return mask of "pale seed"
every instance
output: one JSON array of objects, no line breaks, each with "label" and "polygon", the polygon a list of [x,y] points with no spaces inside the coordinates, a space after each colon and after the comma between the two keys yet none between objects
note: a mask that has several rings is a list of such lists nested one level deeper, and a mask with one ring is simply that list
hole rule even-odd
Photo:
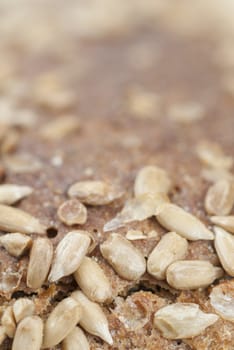
[{"label": "pale seed", "polygon": [[80,321],[80,325],[89,333],[99,337],[112,346],[113,342],[109,329],[108,321],[104,313],[101,308],[98,304],[91,301],[80,291],[77,291],[72,293],[71,297],[81,304],[82,308],[82,315]]},{"label": "pale seed", "polygon": [[209,297],[210,297],[210,302],[216,313],[219,315],[224,319],[229,321],[234,322],[234,281],[232,280],[231,280],[214,287],[213,287]]},{"label": "pale seed", "polygon": [[34,156],[30,154],[26,153],[21,153],[19,154],[14,154],[4,155],[3,161],[6,168],[10,171],[14,173],[20,174],[27,173],[33,173],[38,171],[42,168],[42,164],[40,160]]},{"label": "pale seed", "polygon": [[6,338],[7,336],[7,334],[5,332],[5,328],[2,326],[0,326],[0,347]]},{"label": "pale seed", "polygon": [[19,232],[29,234],[33,233],[44,234],[46,230],[45,226],[40,223],[38,219],[29,214],[22,210],[1,204],[0,205],[0,230],[7,232]]},{"label": "pale seed", "polygon": [[132,240],[137,240],[148,239],[148,235],[147,237],[142,231],[138,230],[128,230],[125,237],[129,240],[131,241]]},{"label": "pale seed", "polygon": [[52,282],[56,281],[63,277],[73,274],[77,270],[88,251],[91,240],[86,231],[72,231],[67,234],[59,243],[55,251],[55,254],[50,274],[48,280]]},{"label": "pale seed", "polygon": [[154,320],[154,326],[160,330],[165,338],[170,339],[182,339],[191,338],[200,334],[208,327],[215,323],[219,319],[218,315],[205,313],[199,309],[199,305],[191,303],[176,303],[164,307],[155,313]]},{"label": "pale seed", "polygon": [[171,232],[164,235],[149,256],[147,263],[147,270],[149,274],[153,275],[156,279],[162,280],[166,278],[166,270],[170,264],[177,260],[185,258],[188,248],[188,244],[187,240],[174,232]]},{"label": "pale seed", "polygon": [[185,103],[181,103],[175,104],[170,107],[168,112],[170,119],[176,122],[183,123],[189,123],[199,121],[204,117],[205,113],[204,107],[199,103],[195,102],[183,102]]},{"label": "pale seed", "polygon": [[87,210],[85,206],[80,202],[76,199],[70,199],[61,204],[59,208],[57,213],[60,220],[67,225],[70,226],[77,224],[84,224],[87,220]]},{"label": "pale seed", "polygon": [[234,216],[214,216],[210,217],[211,222],[223,228],[229,232],[232,233],[234,233]]},{"label": "pale seed", "polygon": [[13,308],[12,306],[8,306],[4,311],[4,312],[1,319],[1,325],[3,326],[8,337],[13,338],[15,334],[16,329],[16,325],[13,312]]},{"label": "pale seed", "polygon": [[100,249],[103,256],[120,276],[128,280],[137,280],[145,273],[146,267],[146,262],[143,256],[139,250],[135,248],[135,246],[124,237],[118,234],[113,233],[105,242],[101,244]]},{"label": "pale seed", "polygon": [[127,106],[129,111],[135,118],[144,119],[150,119],[155,118],[155,114],[157,117],[157,113],[159,109],[160,103],[160,97],[156,94],[152,92],[148,91],[146,91],[138,87],[135,87],[129,91],[127,103]]},{"label": "pale seed", "polygon": [[88,181],[81,181],[77,182],[70,187],[68,191],[69,197],[75,197],[79,199],[83,203],[90,205],[105,205],[110,203],[121,196],[123,193],[118,192],[113,186],[103,181],[86,180]]},{"label": "pale seed", "polygon": [[179,234],[185,238],[189,240],[198,240],[202,239],[207,240],[213,240],[214,236],[212,232],[206,228],[206,227],[199,219],[194,216],[178,206],[173,204],[165,204],[163,208],[157,215],[157,219],[162,226],[169,230],[174,231]]},{"label": "pale seed", "polygon": [[40,317],[36,316],[31,316],[24,318],[19,324],[16,331],[12,347],[12,350],[39,350],[41,349],[43,334],[43,323]]},{"label": "pale seed", "polygon": [[30,254],[29,263],[27,273],[27,286],[34,289],[39,289],[43,284],[47,278],[52,261],[53,255],[53,246],[50,240],[46,238],[38,238],[34,240]]},{"label": "pale seed", "polygon": [[229,214],[233,206],[234,202],[234,185],[233,181],[229,181],[224,179],[218,181],[210,187],[206,195],[205,200],[205,208],[208,214],[219,215],[225,215]]},{"label": "pale seed", "polygon": [[17,202],[25,197],[29,196],[33,191],[33,189],[32,188],[27,186],[23,186],[11,184],[4,184],[0,185],[0,203],[3,204],[11,205]]},{"label": "pale seed", "polygon": [[115,230],[120,227],[124,226],[127,223],[135,221],[142,221],[155,215],[161,211],[165,203],[168,203],[169,201],[168,197],[162,193],[158,193],[153,195],[151,194],[146,194],[140,195],[127,201],[124,206],[120,213],[117,214],[115,218],[108,222],[104,226],[104,232],[108,231]]},{"label": "pale seed", "polygon": [[230,171],[223,168],[203,168],[201,172],[201,177],[207,181],[215,183],[213,182],[215,182],[222,179],[225,179],[229,181],[233,181],[234,180],[234,176],[233,175]]},{"label": "pale seed", "polygon": [[180,260],[182,261],[177,261],[171,264],[168,268],[166,274],[168,284],[174,288],[180,290],[196,289],[200,288],[204,288],[208,286],[214,282],[218,278],[222,277],[223,271],[221,268],[213,266],[209,261],[193,260]]},{"label": "pale seed", "polygon": [[217,227],[214,228],[215,234],[215,246],[217,254],[222,265],[224,269],[229,275],[234,277],[234,235],[230,234],[221,228]]},{"label": "pale seed", "polygon": [[32,240],[30,237],[20,233],[11,233],[0,236],[0,245],[4,247],[10,255],[14,256],[15,257],[19,257],[25,253],[31,246],[32,244]]},{"label": "pale seed", "polygon": [[13,312],[16,323],[18,323],[24,318],[28,316],[32,316],[35,312],[35,305],[33,301],[27,298],[20,298],[15,301],[13,305]]},{"label": "pale seed", "polygon": [[90,348],[88,341],[84,333],[81,328],[77,327],[75,327],[68,335],[63,341],[62,346],[62,350],[89,350]]},{"label": "pale seed", "polygon": [[68,334],[72,331],[80,320],[83,312],[81,305],[78,301],[73,298],[69,297],[56,304],[57,305],[51,313],[45,323],[44,330],[43,348],[49,348],[54,346],[58,344],[66,338]]},{"label": "pale seed", "polygon": [[96,261],[88,257],[84,257],[78,269],[74,274],[75,279],[81,289],[87,296],[90,300],[97,302],[102,303],[111,298],[112,294],[112,289],[109,281],[105,274],[101,268]]},{"label": "pale seed", "polygon": [[41,136],[48,140],[55,141],[60,140],[64,138],[77,131],[80,127],[80,123],[77,117],[71,116],[64,116],[52,121],[48,123],[44,126],[42,128],[40,131]]},{"label": "pale seed", "polygon": [[229,169],[233,166],[233,161],[232,157],[225,155],[222,149],[219,144],[207,141],[203,141],[198,143],[196,150],[197,155],[201,162],[202,162],[206,165],[212,168]]},{"label": "pale seed", "polygon": [[154,166],[146,166],[141,169],[137,175],[134,186],[134,192],[135,196],[139,196],[140,195],[149,193],[152,194],[163,193],[168,194],[171,188],[172,184],[170,179],[166,171],[158,167]]}]

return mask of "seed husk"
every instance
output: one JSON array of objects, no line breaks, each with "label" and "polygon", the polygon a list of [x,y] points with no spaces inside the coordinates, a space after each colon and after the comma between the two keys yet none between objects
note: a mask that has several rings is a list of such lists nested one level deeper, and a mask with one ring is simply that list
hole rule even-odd
[{"label": "seed husk", "polygon": [[144,166],[139,172],[136,177],[134,187],[134,192],[135,196],[139,196],[140,195],[149,193],[153,194],[162,193],[168,194],[171,188],[172,184],[170,179],[166,171],[156,166]]},{"label": "seed husk", "polygon": [[52,266],[51,271],[48,278],[50,282],[54,282],[58,280],[63,277],[73,274],[77,270],[88,251],[91,240],[88,234],[84,231],[72,231],[67,233],[65,237],[60,241],[56,249]]},{"label": "seed husk", "polygon": [[86,208],[79,200],[75,199],[70,199],[61,204],[59,208],[57,213],[60,220],[67,225],[70,226],[77,224],[84,224],[87,220],[87,210]]},{"label": "seed husk", "polygon": [[104,313],[101,308],[98,304],[91,301],[80,291],[76,291],[71,294],[71,297],[81,304],[83,311],[80,321],[80,325],[89,333],[99,337],[112,346],[113,342],[112,337],[109,330],[108,321]]},{"label": "seed husk", "polygon": [[32,316],[35,312],[35,305],[33,301],[31,299],[27,298],[20,298],[15,301],[13,305],[13,312],[16,323],[18,323],[24,318],[28,316]]},{"label": "seed husk", "polygon": [[181,259],[185,258],[188,248],[188,244],[187,240],[174,232],[169,232],[162,237],[160,241],[153,250],[149,256],[147,263],[147,270],[149,274],[150,274],[159,280],[162,280],[166,278],[166,271],[169,265],[174,262]]},{"label": "seed husk", "polygon": [[40,135],[44,138],[48,140],[55,141],[61,140],[62,139],[77,131],[80,127],[80,122],[78,118],[73,116],[70,116],[66,115],[66,116],[59,118],[56,119],[48,123],[44,126],[42,128],[40,131]]},{"label": "seed husk", "polygon": [[215,245],[216,251],[222,266],[227,273],[228,274],[233,277],[234,277],[234,235],[230,234],[223,229],[218,227],[214,227],[215,235]]},{"label": "seed husk", "polygon": [[5,339],[6,339],[7,335],[5,332],[5,328],[2,326],[0,326],[0,344],[1,346]]},{"label": "seed husk", "polygon": [[40,317],[36,316],[31,316],[24,318],[19,324],[16,331],[12,347],[12,350],[39,350],[41,349],[43,334],[43,323]]},{"label": "seed husk", "polygon": [[16,325],[13,312],[13,309],[12,304],[5,309],[1,319],[1,325],[3,326],[8,337],[13,338],[15,334],[16,329]]},{"label": "seed husk", "polygon": [[127,223],[135,221],[141,221],[151,217],[162,210],[164,204],[169,202],[168,197],[162,193],[153,194],[146,193],[148,194],[143,194],[129,200],[125,204],[121,212],[117,214],[115,218],[108,222],[104,226],[104,231],[111,231],[123,226]]},{"label": "seed husk", "polygon": [[84,257],[78,269],[74,274],[74,277],[81,289],[87,296],[91,301],[102,303],[106,301],[111,299],[112,294],[112,290],[111,285],[107,277],[102,269],[99,265],[95,260],[88,257]]},{"label": "seed husk", "polygon": [[101,244],[100,249],[103,256],[120,276],[128,280],[137,280],[145,273],[146,267],[146,262],[143,256],[139,250],[135,248],[135,246],[124,237],[118,234],[113,233],[105,242]]},{"label": "seed husk", "polygon": [[25,197],[29,196],[33,191],[33,190],[31,187],[27,186],[23,186],[11,184],[4,184],[0,185],[0,203],[2,204],[11,205],[17,202]]},{"label": "seed husk", "polygon": [[77,327],[75,327],[67,336],[63,341],[62,346],[62,350],[89,350],[90,348],[88,341],[84,333],[81,328]]},{"label": "seed husk", "polygon": [[53,246],[50,240],[46,238],[38,238],[34,240],[30,254],[29,263],[27,273],[27,286],[34,289],[39,289],[43,284],[47,278],[52,261],[53,257]]},{"label": "seed husk", "polygon": [[189,240],[201,240],[199,239],[208,240],[213,240],[214,236],[212,232],[206,228],[206,226],[197,218],[193,215],[187,212],[183,209],[176,205],[172,204],[165,204],[163,208],[157,215],[157,219],[161,225],[167,229],[175,232],[179,234],[185,238]]},{"label": "seed husk", "polygon": [[221,179],[211,186],[208,191],[205,198],[205,208],[208,214],[215,215],[228,215],[230,212],[233,206],[234,202],[234,182],[226,179]]},{"label": "seed husk", "polygon": [[168,268],[166,274],[168,284],[174,288],[180,290],[196,289],[200,288],[204,288],[208,286],[213,283],[215,279],[219,278],[223,275],[223,271],[221,268],[213,266],[209,261],[193,260],[180,260],[182,261],[177,261],[171,264]]},{"label": "seed husk", "polygon": [[210,217],[211,222],[216,225],[221,227],[231,233],[234,233],[234,216],[214,216]]},{"label": "seed husk", "polygon": [[40,223],[39,220],[31,215],[20,209],[11,207],[3,204],[0,204],[0,230],[7,232],[19,232],[27,234],[37,233],[40,234],[45,234],[46,229],[45,226]]},{"label": "seed husk", "polygon": [[215,310],[215,312],[225,320],[229,321],[234,322],[234,281],[230,280],[220,284],[217,286],[213,287],[209,297],[210,297],[210,302],[212,306]]},{"label": "seed husk", "polygon": [[29,236],[19,233],[11,233],[0,236],[0,245],[4,247],[10,255],[11,255],[15,257],[19,257],[25,253],[31,246],[32,244],[32,240]]},{"label": "seed husk", "polygon": [[57,305],[51,313],[45,323],[44,330],[43,348],[49,348],[54,346],[58,344],[66,338],[68,334],[72,331],[80,320],[83,312],[81,305],[78,301],[73,298],[69,297],[64,299],[60,302]]},{"label": "seed husk", "polygon": [[205,313],[199,309],[199,305],[192,303],[176,303],[164,307],[159,310],[155,313],[154,320],[154,326],[160,330],[165,338],[170,339],[182,339],[191,338],[200,334],[208,327],[215,323],[219,319],[218,315]]},{"label": "seed husk", "polygon": [[87,180],[85,181],[80,181],[75,183],[69,188],[68,193],[69,197],[74,197],[79,199],[82,203],[96,206],[109,204],[110,203],[121,196],[122,194],[115,189],[112,185],[103,181]]}]

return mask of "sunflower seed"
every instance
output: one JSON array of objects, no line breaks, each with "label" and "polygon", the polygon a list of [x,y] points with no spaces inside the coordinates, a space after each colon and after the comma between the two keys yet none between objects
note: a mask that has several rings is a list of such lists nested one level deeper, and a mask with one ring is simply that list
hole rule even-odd
[{"label": "sunflower seed", "polygon": [[75,327],[68,335],[63,341],[62,346],[62,350],[89,350],[90,348],[88,341],[84,333],[81,328],[77,327]]},{"label": "sunflower seed", "polygon": [[33,191],[33,189],[32,188],[27,186],[23,186],[11,184],[2,184],[4,185],[0,185],[0,203],[3,204],[11,205],[17,202],[25,197],[30,195]]},{"label": "sunflower seed", "polygon": [[169,230],[174,231],[179,234],[185,238],[189,240],[198,240],[202,239],[207,240],[213,240],[214,236],[212,232],[205,227],[205,226],[201,221],[191,214],[187,212],[178,206],[173,204],[165,204],[163,208],[157,215],[157,219],[162,226]]},{"label": "sunflower seed", "polygon": [[0,326],[0,347],[6,338],[7,336],[7,334],[5,332],[5,328],[2,326]]},{"label": "sunflower seed", "polygon": [[40,350],[42,344],[43,332],[43,323],[40,317],[36,316],[31,316],[24,318],[19,324],[17,328],[12,347],[12,350]]},{"label": "sunflower seed", "polygon": [[47,123],[45,126],[44,125],[40,131],[41,136],[48,140],[56,141],[64,138],[77,131],[80,127],[80,124],[79,119],[73,116],[64,116],[52,121],[52,122]]},{"label": "sunflower seed", "polygon": [[210,302],[216,313],[222,317],[224,319],[229,321],[234,322],[234,281],[232,280],[231,280],[224,283],[222,283],[217,286],[213,287],[209,297],[210,297]]},{"label": "sunflower seed", "polygon": [[172,185],[171,181],[166,171],[158,167],[154,166],[146,166],[141,169],[137,175],[134,186],[134,192],[135,196],[139,196],[140,195],[149,193],[152,194],[156,194],[160,192],[163,193],[167,194],[170,190]]},{"label": "sunflower seed", "polygon": [[204,117],[205,113],[204,107],[199,103],[195,102],[187,102],[185,103],[175,104],[170,107],[168,112],[170,119],[176,122],[183,123],[189,123],[201,120]]},{"label": "sunflower seed", "polygon": [[110,332],[107,319],[104,313],[101,308],[98,304],[91,301],[80,291],[76,291],[71,294],[71,297],[81,304],[83,311],[80,321],[80,325],[89,333],[99,337],[112,346],[113,342]]},{"label": "sunflower seed", "polygon": [[33,301],[27,298],[20,298],[15,301],[13,305],[13,312],[16,323],[18,323],[24,318],[28,316],[32,316],[34,314],[35,310],[35,305]]},{"label": "sunflower seed", "polygon": [[197,155],[201,162],[202,162],[206,165],[212,168],[230,169],[233,165],[233,161],[232,157],[225,155],[222,149],[219,144],[205,141],[205,142],[202,141],[197,145],[196,150]]},{"label": "sunflower seed", "polygon": [[201,172],[201,177],[207,181],[214,183],[215,182],[222,179],[225,179],[229,181],[233,181],[234,180],[234,176],[233,175],[230,171],[222,168],[203,168]]},{"label": "sunflower seed", "polygon": [[113,201],[118,198],[123,194],[119,192],[113,187],[113,186],[103,181],[100,181],[89,180],[85,181],[81,181],[77,182],[70,187],[68,191],[69,198],[70,197],[76,197],[82,202],[89,205],[103,205],[111,203]]},{"label": "sunflower seed", "polygon": [[87,220],[87,210],[85,206],[80,202],[76,199],[70,199],[61,204],[59,208],[57,213],[60,220],[67,225],[70,226],[77,224],[84,224]]},{"label": "sunflower seed", "polygon": [[219,215],[225,215],[229,214],[233,206],[234,202],[234,185],[233,181],[229,181],[224,179],[218,181],[210,187],[206,195],[205,200],[205,208],[208,214]]},{"label": "sunflower seed", "polygon": [[30,154],[26,153],[21,153],[19,154],[14,154],[4,155],[3,161],[6,168],[10,171],[14,173],[20,174],[27,173],[33,173],[38,171],[42,168],[42,164],[40,160],[34,156]]},{"label": "sunflower seed", "polygon": [[87,235],[85,231],[71,231],[61,240],[56,249],[54,258],[50,274],[48,280],[52,282],[56,281],[63,277],[73,274],[77,270],[81,263],[85,255],[87,254],[91,240],[89,236]]},{"label": "sunflower seed", "polygon": [[30,254],[29,263],[27,273],[27,286],[34,289],[38,289],[42,286],[46,279],[52,262],[53,254],[53,246],[50,240],[46,238],[38,238],[34,240]]},{"label": "sunflower seed", "polygon": [[180,260],[182,261],[177,261],[171,264],[168,268],[166,274],[168,284],[174,288],[180,290],[196,289],[200,288],[204,288],[208,286],[214,282],[214,280],[223,276],[223,271],[221,268],[213,266],[209,261],[193,260]]},{"label": "sunflower seed", "polygon": [[132,240],[137,240],[148,239],[148,235],[147,237],[142,231],[138,230],[128,230],[125,237],[129,240],[131,241]]},{"label": "sunflower seed", "polygon": [[75,279],[78,284],[83,292],[87,295],[87,297],[93,301],[97,302],[102,303],[109,299],[111,299],[112,293],[110,282],[101,268],[96,261],[88,257],[84,257],[82,262],[78,269],[74,274]]},{"label": "sunflower seed", "polygon": [[14,256],[15,257],[19,257],[22,255],[31,247],[32,243],[32,239],[29,237],[23,234],[19,233],[9,233],[11,234],[7,234],[0,236],[0,245],[4,247],[10,255]]},{"label": "sunflower seed", "polygon": [[16,150],[20,140],[20,134],[17,130],[11,129],[9,129],[5,135],[5,136],[1,142],[1,147],[0,147],[2,155],[3,154],[5,154],[10,153]]},{"label": "sunflower seed", "polygon": [[134,87],[134,88],[130,90],[128,94],[127,107],[132,116],[139,119],[150,119],[155,118],[159,109],[160,103],[160,96],[152,92],[143,90],[143,89],[138,87]]},{"label": "sunflower seed", "polygon": [[146,267],[146,262],[143,255],[135,247],[135,246],[124,237],[116,233],[110,235],[110,236],[105,242],[101,244],[100,249],[103,256],[120,276],[128,280],[137,280],[145,273]]},{"label": "sunflower seed", "polygon": [[43,348],[50,348],[58,344],[65,339],[70,332],[75,328],[76,324],[80,321],[83,311],[81,306],[79,302],[73,298],[69,297],[64,299],[60,302],[57,305],[51,313],[45,323],[44,330]]},{"label": "sunflower seed", "polygon": [[211,222],[223,228],[229,232],[232,233],[234,233],[234,216],[214,216],[210,217]]},{"label": "sunflower seed", "polygon": [[0,230],[7,232],[19,232],[29,234],[33,233],[44,234],[46,230],[45,226],[40,223],[38,219],[34,217],[22,210],[1,204],[0,205]]},{"label": "sunflower seed", "polygon": [[15,334],[16,329],[16,325],[13,312],[13,308],[12,306],[8,306],[5,310],[2,316],[1,321],[1,325],[3,326],[8,337],[13,338]]},{"label": "sunflower seed", "polygon": [[166,270],[170,264],[177,260],[185,258],[188,248],[188,244],[187,240],[182,237],[174,232],[171,232],[164,235],[149,256],[147,263],[147,270],[149,274],[153,275],[156,279],[162,280],[166,278]]},{"label": "sunflower seed", "polygon": [[117,214],[115,218],[108,222],[104,226],[104,231],[110,231],[115,230],[120,227],[124,226],[124,224],[135,221],[141,221],[151,217],[162,210],[164,204],[169,202],[168,198],[165,194],[161,193],[153,194],[146,194],[140,195],[135,198],[128,200],[125,204],[121,212]]},{"label": "sunflower seed", "polygon": [[216,251],[223,268],[229,275],[234,277],[234,235],[230,234],[221,228],[217,227],[214,228],[215,234],[215,245]]},{"label": "sunflower seed", "polygon": [[205,313],[199,309],[199,305],[192,303],[176,303],[164,307],[155,313],[154,320],[154,326],[160,330],[165,338],[170,339],[182,339],[191,338],[200,334],[208,327],[215,323],[219,319],[218,315]]}]

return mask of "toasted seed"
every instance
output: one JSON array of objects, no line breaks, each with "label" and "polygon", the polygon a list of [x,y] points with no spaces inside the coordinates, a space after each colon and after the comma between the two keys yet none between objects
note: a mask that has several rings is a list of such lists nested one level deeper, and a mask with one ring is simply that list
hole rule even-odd
[{"label": "toasted seed", "polygon": [[73,274],[77,270],[81,263],[85,255],[87,254],[91,240],[89,236],[83,231],[71,231],[61,240],[56,249],[54,258],[50,274],[48,280],[52,282],[56,281],[63,277]]},{"label": "toasted seed", "polygon": [[162,226],[169,230],[174,231],[189,240],[197,240],[201,239],[208,240],[213,240],[214,236],[212,232],[206,228],[204,224],[197,218],[191,214],[187,212],[178,206],[173,204],[166,204],[163,208],[157,215],[157,219]]},{"label": "toasted seed", "polygon": [[0,326],[0,344],[1,346],[5,339],[6,339],[7,335],[5,332],[5,328],[2,326]]},{"label": "toasted seed", "polygon": [[10,153],[16,150],[19,143],[20,137],[20,132],[14,129],[9,129],[1,143],[1,153],[4,154]]},{"label": "toasted seed", "polygon": [[140,251],[135,248],[135,246],[124,237],[118,234],[113,233],[105,242],[101,244],[100,249],[103,256],[120,276],[128,280],[136,280],[140,278],[145,272],[146,268],[146,262],[143,256]]},{"label": "toasted seed", "polygon": [[158,279],[162,280],[166,278],[166,270],[170,264],[177,260],[185,258],[188,248],[188,244],[187,240],[174,232],[171,232],[164,235],[149,256],[147,263],[147,271],[152,275]]},{"label": "toasted seed", "polygon": [[216,313],[222,317],[224,319],[229,321],[234,322],[234,281],[230,280],[220,284],[217,286],[213,287],[209,297],[210,297],[210,302]]},{"label": "toasted seed", "polygon": [[89,205],[103,205],[108,204],[120,197],[123,193],[118,192],[113,186],[103,181],[86,180],[88,181],[79,181],[74,184],[69,188],[68,193],[69,197],[76,197],[82,202]]},{"label": "toasted seed", "polygon": [[166,274],[168,284],[176,289],[181,290],[204,288],[213,283],[215,279],[219,278],[223,275],[223,271],[221,268],[213,266],[209,261],[193,260],[180,260],[182,261],[177,261],[171,264],[168,268]]},{"label": "toasted seed", "polygon": [[223,179],[218,181],[210,187],[206,195],[205,200],[205,208],[207,212],[207,213],[217,215],[225,215],[229,214],[233,206],[234,202],[234,185],[233,181]]},{"label": "toasted seed", "polygon": [[88,341],[84,333],[81,328],[77,327],[75,327],[68,335],[63,341],[62,346],[62,350],[89,350],[90,348]]},{"label": "toasted seed", "polygon": [[16,325],[13,312],[13,308],[11,305],[7,307],[4,312],[1,319],[1,325],[3,326],[8,337],[13,338],[15,334],[16,329]]},{"label": "toasted seed", "polygon": [[68,136],[72,133],[76,132],[80,127],[80,122],[77,117],[67,115],[67,116],[62,117],[54,120],[48,123],[44,126],[42,128],[40,131],[41,136],[48,140],[57,141],[55,140],[60,140]]},{"label": "toasted seed", "polygon": [[234,235],[230,234],[221,228],[217,227],[214,228],[215,234],[215,247],[220,261],[224,269],[229,275],[234,277]]},{"label": "toasted seed", "polygon": [[44,331],[43,348],[48,348],[52,347],[56,345],[65,339],[70,332],[75,328],[76,324],[80,321],[83,311],[80,303],[76,300],[74,298],[68,297],[59,302],[49,316],[46,322],[44,327]]},{"label": "toasted seed", "polygon": [[104,231],[108,231],[115,230],[120,227],[124,226],[124,224],[134,221],[141,221],[151,217],[162,210],[164,204],[169,202],[168,198],[165,194],[161,193],[153,194],[146,194],[140,195],[135,198],[128,200],[125,204],[121,212],[117,214],[115,218],[105,224]]},{"label": "toasted seed", "polygon": [[1,185],[0,186],[0,203],[3,204],[11,205],[15,203],[25,197],[31,194],[33,190],[32,188],[27,186],[23,186],[11,184],[3,184]]},{"label": "toasted seed", "polygon": [[160,330],[165,338],[170,339],[182,339],[191,338],[200,334],[208,327],[215,323],[219,319],[218,315],[205,313],[199,309],[199,305],[192,303],[176,303],[164,307],[159,310],[155,313],[154,320],[154,326]]},{"label": "toasted seed", "polygon": [[0,245],[4,247],[10,255],[17,257],[18,257],[25,253],[25,251],[29,249],[32,244],[32,240],[30,237],[20,233],[9,233],[11,234],[7,234],[0,236]]},{"label": "toasted seed", "polygon": [[109,299],[111,299],[112,293],[110,282],[101,268],[96,261],[88,257],[84,257],[78,269],[74,274],[75,279],[78,284],[83,292],[87,295],[87,297],[93,301],[102,303]]},{"label": "toasted seed", "polygon": [[20,174],[23,173],[33,173],[38,171],[42,168],[42,164],[40,160],[34,156],[31,155],[27,153],[22,153],[20,154],[14,154],[4,155],[3,161],[6,168],[10,171],[14,173]]},{"label": "toasted seed", "polygon": [[216,224],[216,225],[221,227],[228,231],[228,232],[233,233],[234,233],[234,216],[212,216],[210,219],[212,223]]},{"label": "toasted seed", "polygon": [[29,263],[27,273],[27,286],[34,289],[37,289],[41,287],[47,278],[52,261],[53,255],[53,246],[50,240],[46,238],[38,238],[34,240],[30,254]]},{"label": "toasted seed", "polygon": [[222,149],[219,144],[205,141],[206,142],[201,141],[203,142],[199,142],[196,148],[196,151],[197,155],[202,162],[206,165],[213,168],[228,169],[232,168],[233,161],[232,157],[225,155]]},{"label": "toasted seed", "polygon": [[81,304],[83,312],[80,321],[80,325],[89,333],[99,337],[112,346],[113,342],[110,332],[107,319],[104,313],[101,308],[98,304],[91,301],[80,291],[76,291],[71,294],[71,297]]},{"label": "toasted seed", "polygon": [[12,350],[40,350],[42,344],[43,332],[43,323],[40,317],[36,316],[31,316],[24,318],[19,324],[17,328],[12,347]]},{"label": "toasted seed", "polygon": [[0,230],[7,232],[19,232],[29,234],[33,233],[44,234],[46,229],[45,226],[40,223],[38,219],[29,214],[22,210],[1,204],[0,205]]},{"label": "toasted seed", "polygon": [[61,204],[59,208],[57,213],[60,220],[67,225],[71,226],[77,224],[84,224],[87,220],[87,210],[85,206],[80,202],[76,199],[70,199]]},{"label": "toasted seed", "polygon": [[134,192],[135,196],[137,196],[148,193],[155,194],[159,193],[159,192],[167,194],[170,190],[172,185],[171,181],[166,171],[158,167],[154,166],[144,166],[139,172],[135,180],[134,188]]},{"label": "toasted seed", "polygon": [[35,310],[35,305],[33,301],[31,299],[27,298],[20,298],[15,301],[13,305],[13,312],[16,323],[18,323],[24,318],[28,316],[32,316],[34,314]]}]

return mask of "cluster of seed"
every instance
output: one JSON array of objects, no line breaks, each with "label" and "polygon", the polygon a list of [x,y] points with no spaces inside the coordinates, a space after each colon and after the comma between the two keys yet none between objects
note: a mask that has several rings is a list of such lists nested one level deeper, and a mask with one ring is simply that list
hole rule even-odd
[{"label": "cluster of seed", "polygon": [[[14,338],[12,350],[28,349],[33,350],[52,347],[62,342],[63,349],[89,349],[89,344],[84,333],[78,324],[87,332],[99,337],[112,346],[113,342],[109,328],[107,318],[100,305],[113,299],[111,283],[101,267],[93,258],[88,256],[96,244],[88,231],[74,230],[67,233],[54,250],[51,241],[43,236],[46,232],[46,228],[38,219],[20,209],[10,206],[32,193],[33,189],[27,186],[11,185],[0,185],[0,229],[7,233],[0,236],[0,244],[12,255],[18,258],[30,250],[26,282],[28,287],[37,291],[47,282],[56,283],[64,277],[72,275],[80,288],[58,303],[46,320],[37,315],[34,301],[28,298],[19,299],[5,309],[2,316],[0,330],[0,341],[3,342],[6,337]],[[215,224],[214,233],[203,224],[198,218],[171,202],[168,196],[172,188],[172,181],[164,170],[155,166],[145,166],[137,175],[134,186],[134,197],[127,201],[120,213],[104,226],[104,231],[112,231],[130,222],[143,220],[155,216],[158,222],[170,232],[164,234],[147,259],[133,244],[135,239],[143,239],[157,235],[154,230],[147,236],[140,231],[129,230],[125,236],[112,232],[99,248],[102,255],[120,277],[130,281],[138,281],[147,272],[157,280],[166,280],[169,286],[178,290],[189,290],[205,288],[224,275],[224,271],[230,276],[234,277],[234,217],[229,215],[234,203],[234,186],[232,180],[225,179],[215,182],[208,190],[205,200],[205,209],[211,216],[210,221]],[[233,298],[225,299],[224,287],[221,285],[212,289],[210,297],[215,314],[204,313],[195,303],[175,303],[159,309],[154,316],[154,325],[165,338],[172,339],[190,338],[200,334],[219,319],[219,317],[234,321]],[[103,181],[81,181],[72,185],[68,190],[69,199],[58,208],[58,216],[62,222],[69,226],[86,223],[87,218],[87,209],[85,205],[106,205],[122,195],[111,185]],[[203,260],[187,260],[189,241],[213,240],[222,268]],[[29,236],[33,233],[41,235],[34,239]]]}]

